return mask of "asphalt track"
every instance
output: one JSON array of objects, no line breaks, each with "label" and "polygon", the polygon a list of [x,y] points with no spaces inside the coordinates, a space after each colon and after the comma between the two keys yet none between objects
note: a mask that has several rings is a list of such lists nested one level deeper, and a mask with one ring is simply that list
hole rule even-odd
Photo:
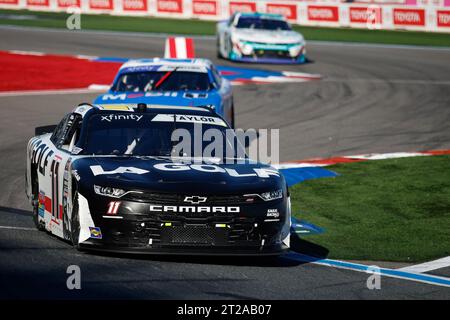
[{"label": "asphalt track", "polygon": [[[450,299],[450,289],[427,284],[383,277],[381,290],[369,290],[366,286],[368,274],[299,262],[286,257],[275,260],[174,257],[141,257],[98,255],[76,252],[67,244],[53,237],[34,230],[24,192],[25,147],[36,126],[55,123],[77,103],[92,100],[96,94],[56,94],[52,95],[0,97],[0,298],[69,298],[223,299]],[[250,66],[256,68],[298,71],[323,74],[324,80],[297,84],[248,85],[235,88],[236,119],[239,128],[280,128],[280,156],[283,161],[318,157],[375,152],[411,151],[450,148],[450,50],[363,45],[348,45],[328,43],[310,43],[309,56],[314,62],[301,66]],[[0,27],[0,50],[22,50],[61,54],[76,54],[125,57],[149,57],[162,55],[164,37],[82,32],[57,31]],[[66,268],[73,264],[80,265],[82,273],[82,290],[66,290]],[[195,40],[197,56],[208,57],[220,64],[229,64],[215,59],[215,42],[207,37]],[[296,239],[294,249],[307,253],[326,254],[326,248],[318,248]]]}]

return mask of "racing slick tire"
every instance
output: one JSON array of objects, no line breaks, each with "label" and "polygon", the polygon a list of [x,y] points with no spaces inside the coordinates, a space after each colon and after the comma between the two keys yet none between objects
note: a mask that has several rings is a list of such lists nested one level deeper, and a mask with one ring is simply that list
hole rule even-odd
[{"label": "racing slick tire", "polygon": [[231,107],[231,124],[230,124],[232,129],[235,129],[235,117],[234,102]]},{"label": "racing slick tire", "polygon": [[77,249],[79,249],[78,241],[79,243],[80,226],[78,208],[78,193],[76,190],[73,197],[72,211],[72,215],[70,221],[70,234],[72,245]]},{"label": "racing slick tire", "polygon": [[221,55],[220,44],[220,36],[217,36],[216,44],[217,56],[218,59],[222,59],[224,58],[222,54]]},{"label": "racing slick tire", "polygon": [[42,231],[46,230],[43,224],[39,222],[39,189],[38,182],[34,179],[32,186],[32,192],[33,201],[32,199],[33,213],[33,221],[35,226],[37,230]]}]

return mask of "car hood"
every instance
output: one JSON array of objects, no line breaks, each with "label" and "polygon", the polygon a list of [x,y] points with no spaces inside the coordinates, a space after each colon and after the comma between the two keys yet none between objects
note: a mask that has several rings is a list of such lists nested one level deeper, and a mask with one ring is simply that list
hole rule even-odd
[{"label": "car hood", "polygon": [[295,31],[272,31],[268,30],[246,29],[234,29],[233,36],[240,40],[252,42],[260,42],[274,44],[288,44],[304,42],[303,36]]},{"label": "car hood", "polygon": [[220,105],[221,98],[217,91],[200,92],[196,91],[169,91],[167,92],[127,92],[129,93],[121,92],[116,92],[103,94],[97,97],[94,101],[95,104],[117,104],[130,103],[128,104],[144,103],[158,105],[190,106],[206,105],[211,104],[216,106]]},{"label": "car hood", "polygon": [[126,190],[142,190],[166,192],[174,192],[186,194],[196,193],[201,194],[239,194],[265,192],[270,190],[284,188],[285,184],[284,179],[278,171],[270,166],[248,161],[244,164],[209,164],[205,162],[189,163],[178,161],[173,161],[169,158],[147,157],[85,157],[74,162],[72,167],[76,172],[79,178],[79,184],[91,191],[94,184],[103,186],[120,188]]}]

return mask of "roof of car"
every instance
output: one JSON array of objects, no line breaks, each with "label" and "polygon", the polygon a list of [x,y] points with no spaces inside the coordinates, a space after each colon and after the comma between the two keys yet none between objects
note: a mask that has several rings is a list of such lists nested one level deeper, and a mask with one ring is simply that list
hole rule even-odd
[{"label": "roof of car", "polygon": [[137,67],[158,66],[165,65],[163,66],[186,67],[201,67],[209,69],[213,63],[210,60],[197,58],[193,59],[186,59],[164,58],[153,58],[151,59],[136,59],[130,60],[125,63],[121,66],[120,70],[130,68]]},{"label": "roof of car", "polygon": [[[72,112],[80,114],[83,117],[88,112],[93,109],[97,110],[97,112],[139,112],[138,109],[137,104],[96,104],[82,103],[75,108]],[[207,105],[203,106],[182,106],[160,105],[153,105],[147,104],[146,106],[147,110],[154,111],[152,110],[162,113],[175,113],[179,112],[186,113],[201,114],[216,115],[215,111],[211,107]]]}]

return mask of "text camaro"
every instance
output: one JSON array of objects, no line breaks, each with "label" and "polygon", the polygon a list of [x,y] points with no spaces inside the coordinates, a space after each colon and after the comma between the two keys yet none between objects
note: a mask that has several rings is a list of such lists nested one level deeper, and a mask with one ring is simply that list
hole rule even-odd
[{"label": "text camaro", "polygon": [[[37,128],[38,135],[29,141],[27,151],[27,194],[33,206],[33,215],[36,227],[72,242],[79,249],[148,253],[199,254],[279,254],[289,247],[290,211],[290,200],[285,180],[276,169],[239,156],[241,152],[219,157],[215,155],[210,159],[199,157],[196,150],[189,156],[176,150],[172,136],[178,128],[193,135],[200,124],[202,132],[213,128],[218,131],[226,144],[234,143],[228,132],[229,126],[222,118],[206,107],[168,107],[139,105],[135,108],[112,110],[106,110],[100,106],[83,104],[63,118],[56,128],[45,127]],[[203,141],[199,152],[204,152],[207,146]]]}]

